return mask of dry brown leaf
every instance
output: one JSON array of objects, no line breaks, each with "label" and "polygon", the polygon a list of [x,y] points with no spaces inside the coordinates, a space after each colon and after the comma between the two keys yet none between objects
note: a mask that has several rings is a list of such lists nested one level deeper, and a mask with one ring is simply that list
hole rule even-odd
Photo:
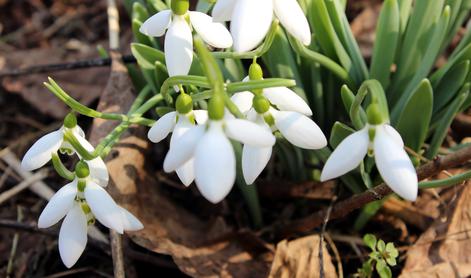
[{"label": "dry brown leaf", "polygon": [[[444,273],[450,273],[461,274],[450,277],[465,277],[470,274],[471,252],[471,187],[468,182],[465,186],[461,186],[450,190],[456,190],[456,198],[453,198],[436,221],[419,239],[408,251],[406,263],[401,277],[445,277]],[[468,273],[465,275],[460,275],[463,273]]]},{"label": "dry brown leaf", "polygon": [[[59,100],[50,92],[44,87],[43,82],[47,81],[47,77],[50,76],[73,97],[83,104],[88,105],[98,98],[106,81],[103,77],[108,75],[109,69],[105,68],[92,68],[88,69],[58,72],[47,74],[37,74],[17,77],[5,78],[1,81],[1,85],[9,92],[19,94],[42,113],[60,119],[64,117],[70,110],[64,103]],[[91,48],[84,48],[80,51],[68,51],[63,48],[54,48],[44,48],[16,51],[9,53],[4,52],[0,54],[0,71],[6,71],[45,64],[62,63],[68,61],[75,61],[89,58],[96,55],[96,51]]]},{"label": "dry brown leaf", "polygon": [[[145,226],[143,230],[129,234],[134,241],[145,248],[158,253],[171,255],[180,269],[189,275],[196,277],[267,277],[272,256],[262,244],[250,239],[250,233],[242,234],[236,233],[234,228],[226,224],[220,217],[213,220],[201,220],[168,196],[156,179],[145,170],[145,156],[150,143],[145,136],[145,130],[141,128],[133,128],[124,134],[122,139],[114,148],[108,158],[107,165],[112,179],[108,188],[110,193],[118,203],[129,210],[139,218]],[[133,98],[133,92],[131,84],[126,72],[126,68],[119,63],[113,63],[112,74],[105,92],[100,101],[99,110],[109,112],[125,112]],[[96,120],[92,128],[91,141],[95,144],[111,130],[116,123]],[[245,243],[250,242],[255,244],[256,248]]]},{"label": "dry brown leaf", "polygon": [[[290,241],[284,240],[278,243],[276,250],[274,261],[272,265],[269,277],[274,278],[286,278],[290,277],[303,278],[313,278],[320,277],[319,246],[320,237],[316,235],[309,236]],[[324,242],[323,245],[323,264],[325,276],[326,278],[337,277],[336,271]]]}]

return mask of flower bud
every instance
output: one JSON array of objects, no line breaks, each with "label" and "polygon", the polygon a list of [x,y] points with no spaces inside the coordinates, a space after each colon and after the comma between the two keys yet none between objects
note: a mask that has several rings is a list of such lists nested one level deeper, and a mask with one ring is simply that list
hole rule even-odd
[{"label": "flower bud", "polygon": [[173,13],[177,15],[185,15],[187,12],[189,8],[189,0],[172,0],[171,7]]},{"label": "flower bud", "polygon": [[222,120],[224,116],[224,107],[225,109],[224,101],[223,97],[218,94],[216,94],[209,100],[208,107],[208,114],[210,119],[213,120]]},{"label": "flower bud", "polygon": [[68,113],[64,119],[64,125],[65,127],[70,129],[76,127],[77,125],[77,120],[75,115],[71,112],[72,113]]},{"label": "flower bud", "polygon": [[186,114],[192,111],[193,107],[193,102],[191,96],[190,96],[187,94],[182,92],[177,98],[176,103],[176,111],[181,114]]},{"label": "flower bud", "polygon": [[368,123],[372,125],[379,125],[384,123],[385,122],[384,120],[378,104],[374,103],[373,103],[369,105],[366,112],[367,112],[367,115]]},{"label": "flower bud", "polygon": [[271,105],[270,106],[270,102],[266,99],[266,97],[262,95],[256,95],[253,99],[253,106],[257,113],[262,114],[266,113],[269,109]]},{"label": "flower bud", "polygon": [[250,80],[262,80],[263,78],[263,71],[260,65],[255,62],[257,61],[254,61],[249,68],[249,76]]},{"label": "flower bud", "polygon": [[81,160],[76,164],[75,171],[77,177],[80,178],[85,178],[89,176],[90,172],[88,165],[88,164]]}]

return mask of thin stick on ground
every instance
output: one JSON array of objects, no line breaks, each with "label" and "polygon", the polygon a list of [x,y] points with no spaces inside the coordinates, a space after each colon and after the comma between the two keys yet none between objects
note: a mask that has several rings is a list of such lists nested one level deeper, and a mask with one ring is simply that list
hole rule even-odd
[{"label": "thin stick on ground", "polygon": [[[7,267],[7,278],[11,277],[11,276],[13,272],[14,261],[16,254],[19,238],[19,234],[17,231],[14,235],[11,249]],[[22,220],[23,222],[23,214],[22,207],[18,205],[17,210],[17,220],[20,224]]]},{"label": "thin stick on ground", "polygon": [[43,171],[38,172],[33,175],[28,177],[23,181],[16,185],[10,189],[5,191],[0,194],[0,205],[29,187],[33,184],[43,179],[47,176],[47,170],[43,170]]},{"label": "thin stick on ground", "polygon": [[[93,59],[81,60],[72,62],[52,64],[39,65],[7,71],[0,72],[0,79],[6,77],[16,77],[26,75],[46,73],[57,72],[61,71],[83,69],[88,68],[103,67],[107,67],[111,66],[112,60],[111,58],[95,58]],[[136,63],[136,59],[131,55],[126,55],[122,57],[123,63],[129,64]]]},{"label": "thin stick on ground", "polygon": [[[330,213],[330,220],[341,218],[371,202],[382,199],[392,193],[391,189],[384,183],[365,192],[353,196],[345,200],[339,202],[332,207],[331,214],[329,208],[321,210],[301,219],[295,220],[294,222],[286,223],[280,226],[274,227],[276,236],[285,237],[295,233],[304,232],[308,232],[320,226],[325,218],[326,214]],[[435,158],[434,160],[418,168],[417,173],[419,180],[423,180],[439,173],[444,170],[452,168],[462,164],[470,160],[471,158],[471,146],[470,146],[445,156]]]},{"label": "thin stick on ground", "polygon": [[325,277],[324,264],[324,255],[323,257],[324,250],[323,245],[324,247],[324,237],[327,226],[332,209],[337,197],[336,193],[332,198],[330,203],[326,214],[324,219],[322,228],[320,233],[319,248],[319,261],[320,267],[319,265],[320,273],[320,278],[324,278]]}]

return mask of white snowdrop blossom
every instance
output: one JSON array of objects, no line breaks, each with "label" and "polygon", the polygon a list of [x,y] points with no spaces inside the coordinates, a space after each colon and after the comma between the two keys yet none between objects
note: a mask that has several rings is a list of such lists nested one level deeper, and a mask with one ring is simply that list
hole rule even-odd
[{"label": "white snowdrop blossom", "polygon": [[299,4],[296,0],[218,0],[213,9],[212,14],[215,21],[223,22],[224,21],[231,21],[230,27],[234,42],[234,50],[237,52],[245,52],[253,49],[262,42],[269,30],[274,14],[286,30],[293,36],[305,45],[311,44],[311,33],[308,21],[304,13]]},{"label": "white snowdrop blossom", "polygon": [[[373,152],[378,170],[384,181],[393,191],[406,200],[414,201],[418,193],[418,179],[415,169],[404,148],[404,144],[400,135],[394,128],[387,124],[375,125],[367,124],[364,128],[350,135],[343,140],[334,151],[327,161],[321,175],[321,181],[329,180],[341,176],[357,167],[362,161],[369,150]],[[370,136],[369,132],[374,132],[374,139],[370,141]]]},{"label": "white snowdrop blossom", "polygon": [[164,171],[171,172],[177,169],[192,159],[194,159],[195,182],[202,195],[208,200],[213,203],[218,203],[228,195],[231,190],[236,178],[236,160],[233,148],[229,139],[237,141],[249,146],[258,147],[272,147],[276,140],[269,130],[264,129],[249,121],[226,116],[223,120],[209,120],[207,124],[195,126],[190,129],[182,136],[178,137],[168,152],[164,162]]},{"label": "white snowdrop blossom", "polygon": [[94,223],[95,218],[105,226],[119,233],[123,233],[123,231],[136,231],[143,228],[142,223],[128,211],[116,204],[109,194],[100,186],[88,177],[84,179],[77,178],[57,191],[48,203],[42,212],[37,223],[39,228],[47,228],[55,224],[65,217],[60,229],[59,238],[59,253],[64,264],[69,268],[75,264],[85,249],[87,242],[87,236],[88,226]]},{"label": "white snowdrop blossom", "polygon": [[[74,127],[70,128],[63,126],[59,129],[45,135],[37,140],[26,153],[23,158],[21,164],[22,169],[29,171],[35,170],[43,166],[52,159],[52,155],[57,153],[58,151],[72,155],[76,152],[69,142],[64,140],[64,133],[68,131],[72,132],[73,136],[77,139],[81,146],[89,152],[94,152],[94,147],[85,139],[85,135],[82,129],[77,124]],[[99,157],[86,161],[90,169],[90,173],[91,177],[95,182],[104,187],[107,186],[109,179],[109,174],[105,164],[101,157]]]},{"label": "white snowdrop blossom", "polygon": [[186,75],[189,73],[193,59],[193,44],[192,27],[204,41],[215,48],[227,48],[231,47],[233,43],[231,35],[227,29],[223,24],[213,21],[211,17],[203,13],[194,11],[186,11],[182,14],[177,14],[170,10],[164,10],[152,16],[143,23],[140,29],[141,33],[151,36],[160,37],[166,33],[164,48],[166,63],[169,76]]},{"label": "white snowdrop blossom", "polygon": [[[157,143],[167,137],[172,131],[172,135],[170,141],[170,148],[179,148],[175,146],[175,142],[196,124],[193,123],[202,124],[206,123],[208,116],[206,110],[194,110],[186,114],[181,114],[177,112],[171,112],[166,114],[157,121],[148,132],[148,137],[152,142]],[[176,172],[181,181],[185,186],[189,186],[193,181],[195,177],[194,170],[194,159],[192,158],[176,169]]]},{"label": "white snowdrop blossom", "polygon": [[[248,119],[254,122],[262,128],[266,130],[279,131],[287,141],[296,146],[306,149],[321,149],[327,145],[327,141],[325,136],[322,131],[314,121],[308,117],[312,115],[311,109],[303,99],[293,91],[285,87],[264,88],[261,96],[263,100],[268,100],[270,106],[266,112],[259,113],[253,108],[254,98],[254,94],[250,92],[243,92],[234,94],[231,99],[238,106],[242,113],[246,114]],[[245,145],[243,149],[242,162],[242,166],[244,178],[247,184],[252,184],[266,166],[271,156],[272,151],[272,147],[262,147]]]}]

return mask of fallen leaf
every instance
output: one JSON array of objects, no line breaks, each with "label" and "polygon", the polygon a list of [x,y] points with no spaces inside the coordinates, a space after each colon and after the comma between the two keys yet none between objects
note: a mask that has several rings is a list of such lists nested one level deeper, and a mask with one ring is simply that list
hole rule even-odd
[{"label": "fallen leaf", "polygon": [[[68,107],[47,90],[43,84],[50,75],[68,93],[84,105],[89,105],[99,97],[107,79],[102,77],[108,75],[109,69],[105,68],[90,68],[86,69],[56,72],[45,74],[26,75],[17,77],[9,77],[1,80],[1,85],[9,92],[19,94],[42,113],[53,117],[57,119],[62,119],[70,110]],[[4,71],[46,64],[63,63],[69,61],[75,61],[89,58],[96,57],[96,50],[89,48],[85,48],[81,51],[68,51],[63,48],[55,47],[50,48],[41,48],[17,51],[0,54],[0,71]]]},{"label": "fallen leaf", "polygon": [[[269,277],[274,278],[289,278],[287,277],[311,278],[320,277],[319,247],[320,237],[316,235],[309,236],[290,241],[284,240],[277,244],[275,256],[270,272]],[[324,242],[323,245],[323,263],[324,273],[326,278],[337,277],[336,271]]]},{"label": "fallen leaf", "polygon": [[469,181],[466,185],[448,189],[455,190],[455,197],[444,207],[442,212],[435,222],[419,239],[407,252],[407,259],[401,277],[446,277],[443,273],[456,273],[451,277],[465,277],[471,274],[470,269],[471,258],[469,255],[471,251],[471,188]]}]

